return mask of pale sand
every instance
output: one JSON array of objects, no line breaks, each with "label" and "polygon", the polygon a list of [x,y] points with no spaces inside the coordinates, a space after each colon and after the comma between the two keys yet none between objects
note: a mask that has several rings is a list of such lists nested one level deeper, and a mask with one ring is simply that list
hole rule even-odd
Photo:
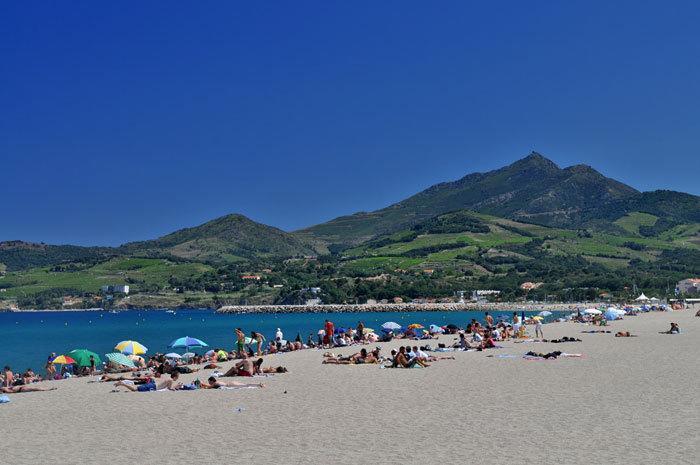
[{"label": "pale sand", "polygon": [[[110,393],[111,383],[88,384],[86,378],[55,382],[57,391],[11,395],[12,403],[0,406],[0,464],[84,463],[244,463],[356,464],[373,463],[542,463],[619,464],[698,463],[700,451],[699,367],[700,345],[700,319],[688,310],[628,317],[607,327],[611,330],[628,330],[640,336],[636,338],[614,338],[612,334],[580,334],[591,326],[569,323],[545,325],[545,338],[570,336],[582,338],[582,343],[554,344],[505,344],[505,349],[455,354],[457,359],[437,362],[427,369],[380,369],[373,365],[347,366],[321,365],[321,351],[313,350],[266,357],[266,364],[284,364],[291,372],[265,379],[266,389],[204,390],[190,392]],[[491,358],[486,355],[513,354],[520,356],[528,350],[582,352],[586,358],[549,361]],[[684,332],[680,335],[661,335],[675,320]],[[202,380],[207,373],[196,373]]]}]

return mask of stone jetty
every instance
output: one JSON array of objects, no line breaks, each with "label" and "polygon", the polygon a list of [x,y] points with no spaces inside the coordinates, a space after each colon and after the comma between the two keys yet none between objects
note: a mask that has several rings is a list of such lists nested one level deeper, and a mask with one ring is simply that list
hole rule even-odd
[{"label": "stone jetty", "polygon": [[573,311],[589,307],[595,307],[597,304],[531,303],[480,303],[472,302],[456,303],[429,303],[343,304],[297,305],[253,305],[223,306],[217,309],[217,313],[347,313],[380,312],[447,311],[539,311],[543,310],[556,311]]}]

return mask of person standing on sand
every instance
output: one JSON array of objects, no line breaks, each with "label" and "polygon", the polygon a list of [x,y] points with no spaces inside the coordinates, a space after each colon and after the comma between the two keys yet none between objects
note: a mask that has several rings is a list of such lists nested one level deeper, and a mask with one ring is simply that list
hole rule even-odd
[{"label": "person standing on sand", "polygon": [[493,317],[488,313],[490,312],[485,312],[485,320],[487,327],[493,327],[493,323],[494,323]]},{"label": "person standing on sand", "polygon": [[355,340],[358,342],[362,341],[364,338],[364,325],[362,321],[359,321],[356,330]]},{"label": "person standing on sand", "polygon": [[275,339],[280,341],[284,339],[283,333],[281,329],[282,328],[277,328],[275,335]]},{"label": "person standing on sand", "polygon": [[53,353],[48,356],[47,361],[45,367],[46,375],[46,379],[49,380],[53,380],[56,373],[56,369],[52,362],[52,360],[56,357],[56,353]]},{"label": "person standing on sand", "polygon": [[251,339],[257,343],[257,350],[256,354],[259,356],[263,355],[262,354],[262,350],[263,344],[265,342],[265,338],[261,333],[253,331],[252,333],[251,331]]},{"label": "person standing on sand", "polygon": [[14,375],[10,367],[9,366],[5,366],[3,372],[4,370],[4,378],[3,387],[9,387],[13,386],[14,382]]},{"label": "person standing on sand", "polygon": [[95,373],[96,367],[96,363],[93,355],[90,355],[89,360],[90,365],[89,369],[90,375],[93,375]]},{"label": "person standing on sand", "polygon": [[325,334],[323,342],[324,344],[324,348],[332,348],[333,344],[334,325],[331,321],[327,320],[325,320]]},{"label": "person standing on sand", "polygon": [[237,343],[236,344],[236,351],[237,357],[242,358],[245,354],[245,335],[241,328],[236,328],[235,332],[236,332]]},{"label": "person standing on sand", "polygon": [[544,338],[542,329],[543,325],[541,319],[536,319],[535,328],[535,338],[539,338],[542,339]]}]

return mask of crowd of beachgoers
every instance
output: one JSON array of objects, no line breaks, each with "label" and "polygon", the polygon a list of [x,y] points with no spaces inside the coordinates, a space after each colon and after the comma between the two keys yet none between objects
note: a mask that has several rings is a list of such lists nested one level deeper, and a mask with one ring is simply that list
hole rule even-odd
[{"label": "crowd of beachgoers", "polygon": [[[360,320],[355,328],[337,328],[332,321],[326,320],[322,329],[303,340],[299,333],[294,340],[285,340],[282,330],[278,328],[273,339],[268,341],[260,332],[253,331],[247,334],[240,328],[235,328],[235,346],[230,350],[214,348],[201,355],[189,353],[184,357],[158,353],[146,358],[131,352],[127,361],[111,360],[99,366],[92,354],[79,364],[64,355],[49,354],[43,375],[29,369],[17,374],[7,365],[0,375],[0,394],[10,394],[54,390],[55,384],[38,382],[84,376],[92,377],[90,382],[111,382],[115,391],[143,392],[165,390],[262,388],[266,384],[222,379],[233,377],[248,378],[269,376],[286,373],[288,368],[281,366],[265,366],[263,356],[312,349],[323,350],[321,363],[341,365],[362,364],[376,364],[383,368],[401,368],[428,367],[434,362],[455,359],[449,352],[468,351],[483,351],[501,348],[500,342],[511,340],[516,343],[536,342],[565,343],[581,342],[579,338],[566,336],[558,339],[545,339],[544,322],[549,312],[526,318],[524,313],[513,312],[511,319],[500,318],[497,322],[487,311],[482,322],[474,318],[463,328],[453,324],[425,328],[418,323],[405,327],[393,322],[384,323],[379,331],[367,327]],[[572,321],[596,327],[580,333],[613,333],[605,328],[609,320],[638,314],[640,309],[623,310],[591,311],[577,312],[554,321]],[[560,357],[580,357],[580,354],[557,351],[546,353],[528,351],[523,358],[545,360]],[[180,375],[194,373],[201,370],[213,370],[205,380],[196,379],[189,383],[179,382]],[[381,346],[377,343],[399,341],[400,346],[387,355],[381,354]],[[350,355],[337,355],[332,350],[357,345],[360,350]],[[679,334],[680,329],[677,323],[671,323],[671,327],[660,333]],[[614,337],[636,337],[628,331],[616,331]],[[220,365],[225,362],[234,362],[226,371]],[[444,342],[443,335],[453,335],[449,343]],[[663,311],[668,309],[653,307],[645,311]],[[135,342],[129,341],[133,350]]]}]

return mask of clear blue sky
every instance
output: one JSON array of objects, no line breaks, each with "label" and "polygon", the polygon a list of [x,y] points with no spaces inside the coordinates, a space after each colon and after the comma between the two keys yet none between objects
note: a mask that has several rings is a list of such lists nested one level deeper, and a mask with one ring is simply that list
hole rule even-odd
[{"label": "clear blue sky", "polygon": [[8,2],[0,15],[0,238],[102,246],[149,238],[235,211],[290,231],[344,214],[383,207],[433,184],[502,166],[536,149],[562,166],[584,163],[641,190],[667,188],[700,194],[700,9],[695,2],[495,2],[325,1],[311,2],[160,2],[159,6],[120,2]]}]

